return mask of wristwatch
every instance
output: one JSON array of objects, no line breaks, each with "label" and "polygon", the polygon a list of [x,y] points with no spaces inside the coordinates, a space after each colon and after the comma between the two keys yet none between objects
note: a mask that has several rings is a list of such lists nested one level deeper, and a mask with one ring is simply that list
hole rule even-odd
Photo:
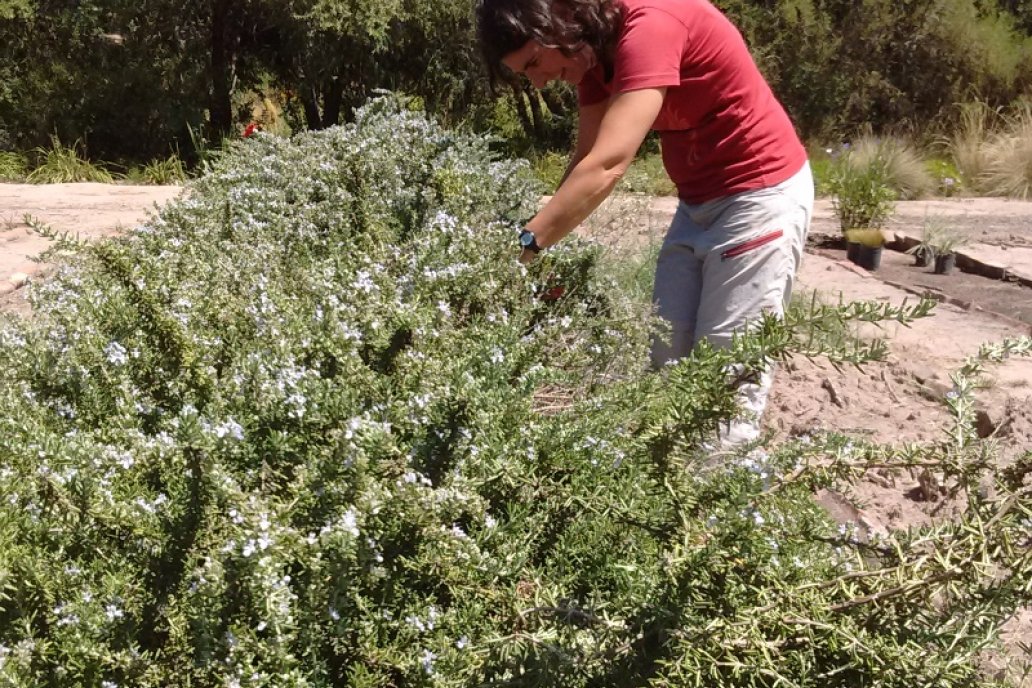
[{"label": "wristwatch", "polygon": [[537,243],[535,235],[529,229],[523,229],[519,235],[519,242],[521,247],[534,253],[540,253],[542,249]]}]

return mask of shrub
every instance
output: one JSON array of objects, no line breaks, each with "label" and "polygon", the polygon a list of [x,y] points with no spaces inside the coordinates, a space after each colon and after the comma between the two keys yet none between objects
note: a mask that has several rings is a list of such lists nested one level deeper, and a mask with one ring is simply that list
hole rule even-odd
[{"label": "shrub", "polygon": [[95,165],[81,156],[78,151],[79,143],[77,142],[71,146],[64,146],[55,136],[49,149],[37,148],[36,153],[42,160],[27,176],[27,181],[38,184],[54,183],[93,182],[109,183],[113,181],[112,175],[102,168]]},{"label": "shrub", "polygon": [[[707,471],[698,444],[736,410],[729,369],[747,374],[793,350],[859,364],[883,353],[877,342],[826,349],[823,334],[845,321],[917,318],[931,307],[863,304],[791,312],[783,324],[769,317],[727,352],[706,349],[656,374],[643,370],[648,338],[641,307],[614,288],[596,246],[570,239],[527,269],[514,263],[513,232],[538,203],[525,166],[491,160],[483,140],[445,131],[383,99],[358,112],[356,124],[286,140],[264,136],[233,145],[187,193],[126,239],[80,247],[53,277],[31,289],[37,318],[0,325],[0,676],[11,685],[254,686],[721,686],[986,685],[973,661],[1002,616],[1028,600],[1028,495],[1020,468],[997,475],[975,435],[971,383],[982,363],[974,362],[956,378],[953,431],[943,443],[899,449],[860,445],[832,435],[805,438],[774,451],[769,461],[745,460]],[[885,464],[932,466],[967,505],[958,520],[872,542],[832,526],[810,498],[813,487]],[[1028,352],[1032,342],[1017,340],[986,351],[983,359]]]},{"label": "shrub", "polygon": [[0,181],[9,182],[19,182],[24,180],[27,166],[24,157],[16,153],[3,151],[0,151]]},{"label": "shrub", "polygon": [[843,232],[854,229],[881,229],[894,210],[897,193],[891,185],[887,164],[883,157],[866,155],[859,160],[854,160],[854,151],[847,149],[836,158],[832,167],[829,186],[833,195],[833,206]]}]

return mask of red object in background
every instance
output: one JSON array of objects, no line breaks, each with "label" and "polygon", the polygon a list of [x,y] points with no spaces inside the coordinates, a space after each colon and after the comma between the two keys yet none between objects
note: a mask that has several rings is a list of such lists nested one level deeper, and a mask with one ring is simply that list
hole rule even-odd
[{"label": "red object in background", "polygon": [[554,302],[561,298],[565,293],[565,287],[561,285],[557,285],[549,288],[542,294],[541,299],[546,302]]},{"label": "red object in background", "polygon": [[251,122],[245,129],[242,134],[242,138],[248,138],[256,132],[261,130],[261,125],[255,122]]}]

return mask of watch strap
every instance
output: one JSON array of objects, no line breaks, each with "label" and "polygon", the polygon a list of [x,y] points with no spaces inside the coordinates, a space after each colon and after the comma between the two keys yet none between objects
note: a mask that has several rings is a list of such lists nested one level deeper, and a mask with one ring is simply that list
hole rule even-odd
[{"label": "watch strap", "polygon": [[540,253],[543,249],[537,244],[535,235],[529,229],[523,229],[519,234],[520,244],[522,247],[535,253]]}]

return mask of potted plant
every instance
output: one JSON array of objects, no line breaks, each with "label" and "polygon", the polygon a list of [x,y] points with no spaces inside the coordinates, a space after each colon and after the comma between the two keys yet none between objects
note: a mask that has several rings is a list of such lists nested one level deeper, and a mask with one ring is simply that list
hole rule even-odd
[{"label": "potted plant", "polygon": [[852,255],[849,259],[859,266],[870,271],[875,271],[879,268],[885,242],[884,234],[878,229],[851,229],[846,232],[847,248],[852,246]]},{"label": "potted plant", "polygon": [[[872,251],[881,249],[884,243],[881,231],[895,207],[896,191],[889,185],[886,164],[879,156],[861,163],[852,159],[852,155],[848,152],[837,159],[832,169],[830,185],[834,210],[847,243],[847,258],[859,265],[862,258],[867,269],[873,270],[878,267]],[[880,263],[880,252],[876,258]]]},{"label": "potted plant", "polygon": [[949,274],[954,270],[956,259],[956,249],[967,243],[966,238],[953,231],[944,230],[929,241],[929,245],[934,254],[934,274]]},{"label": "potted plant", "polygon": [[957,264],[957,250],[964,245],[968,240],[954,232],[946,232],[936,240],[932,248],[935,253],[935,266],[934,270],[936,274],[948,274],[953,271]]},{"label": "potted plant", "polygon": [[921,239],[919,243],[909,248],[906,253],[913,255],[915,259],[915,267],[928,267],[934,262],[936,255],[935,247],[939,242],[941,237],[949,232],[943,221],[937,217],[930,217],[926,215],[923,226]]},{"label": "potted plant", "polygon": [[934,252],[926,242],[922,241],[914,246],[907,250],[907,253],[914,256],[914,265],[917,267],[929,267],[933,262],[935,257]]}]

